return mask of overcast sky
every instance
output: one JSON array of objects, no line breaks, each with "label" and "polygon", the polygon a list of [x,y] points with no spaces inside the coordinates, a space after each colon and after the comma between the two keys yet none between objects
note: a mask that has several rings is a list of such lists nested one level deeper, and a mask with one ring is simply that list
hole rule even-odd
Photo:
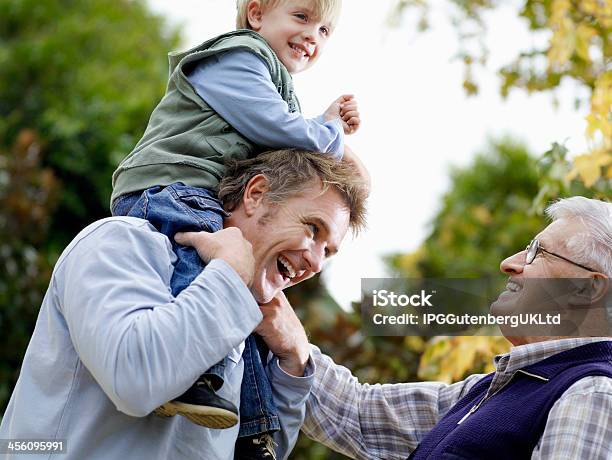
[{"label": "overcast sky", "polygon": [[[295,76],[296,91],[306,117],[313,117],[322,113],[333,100],[343,93],[354,93],[359,101],[362,123],[360,131],[345,140],[359,154],[371,172],[373,188],[370,201],[368,230],[356,239],[347,238],[340,251],[324,268],[324,278],[328,289],[344,309],[360,296],[360,279],[386,276],[381,258],[384,254],[414,251],[427,235],[428,223],[438,208],[441,196],[447,190],[449,165],[466,165],[477,151],[485,146],[487,137],[511,136],[525,142],[532,152],[540,154],[547,150],[553,141],[565,142],[571,153],[587,149],[584,134],[586,107],[576,112],[573,102],[576,90],[569,84],[558,93],[559,109],[553,110],[551,94],[528,95],[521,91],[514,91],[506,101],[499,96],[499,82],[494,71],[534,44],[525,24],[516,17],[516,8],[504,7],[487,16],[489,31],[487,39],[491,54],[488,70],[478,74],[481,87],[478,97],[466,98],[462,88],[463,65],[452,59],[457,50],[457,38],[448,20],[447,2],[434,0],[431,18],[432,29],[423,35],[415,32],[408,17],[401,28],[391,30],[385,22],[392,0],[345,0],[341,20],[324,53],[313,68]],[[184,48],[196,45],[211,37],[234,28],[236,3],[232,0],[149,0],[152,9],[183,29]]]}]

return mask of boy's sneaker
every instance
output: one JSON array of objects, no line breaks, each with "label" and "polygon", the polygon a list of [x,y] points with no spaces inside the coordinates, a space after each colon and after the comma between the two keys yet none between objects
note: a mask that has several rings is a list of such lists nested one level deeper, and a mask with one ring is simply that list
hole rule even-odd
[{"label": "boy's sneaker", "polygon": [[174,400],[166,403],[154,410],[155,414],[160,416],[169,417],[179,414],[185,417],[194,423],[205,427],[219,429],[228,428],[238,423],[238,411],[234,404],[227,400],[218,396],[215,391],[211,383],[207,378],[202,377],[183,394]]},{"label": "boy's sneaker", "polygon": [[258,460],[262,459],[267,460],[277,460],[275,449],[276,445],[271,434],[266,433],[259,434],[247,437],[240,437],[237,439],[235,447],[234,460]]}]

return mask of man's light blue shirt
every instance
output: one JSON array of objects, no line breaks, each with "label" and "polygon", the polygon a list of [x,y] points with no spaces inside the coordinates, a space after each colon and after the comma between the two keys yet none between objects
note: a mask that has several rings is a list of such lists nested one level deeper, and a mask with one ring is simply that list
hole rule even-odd
[{"label": "man's light blue shirt", "polygon": [[[162,418],[150,414],[156,407],[186,391],[202,372],[225,356],[229,356],[231,364],[226,368],[225,383],[218,394],[239,406],[243,365],[241,354],[245,339],[262,319],[259,307],[237,273],[222,260],[213,260],[188,288],[174,298],[169,290],[175,257],[168,240],[146,221],[128,217],[113,217],[96,222],[82,231],[65,250],[57,263],[23,362],[20,376],[0,426],[0,438],[66,440],[67,452],[62,459],[232,459],[239,426],[224,430],[211,430],[194,424],[182,417]],[[286,458],[297,438],[312,380],[312,371],[305,377],[293,377],[283,371],[275,358],[267,367],[282,428],[275,436],[280,458]]]},{"label": "man's light blue shirt", "polygon": [[344,147],[344,132],[339,118],[327,121],[322,116],[312,119],[304,118],[300,112],[291,113],[270,78],[270,71],[263,59],[251,51],[239,49],[210,57],[201,61],[187,77],[198,94],[222,117],[241,134],[252,142],[270,149],[292,148],[331,154],[338,159],[342,158]]}]

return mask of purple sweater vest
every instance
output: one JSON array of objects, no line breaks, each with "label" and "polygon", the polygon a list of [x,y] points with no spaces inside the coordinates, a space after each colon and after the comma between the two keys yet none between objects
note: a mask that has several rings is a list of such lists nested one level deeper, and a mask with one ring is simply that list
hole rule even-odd
[{"label": "purple sweater vest", "polygon": [[494,375],[489,374],[478,382],[429,432],[410,456],[409,460],[426,459],[435,460],[486,459],[529,459],[544,430],[549,412],[553,405],[572,384],[587,376],[607,376],[612,378],[612,342],[596,342],[559,353],[516,372],[508,383],[470,414],[465,415],[483,399]]}]

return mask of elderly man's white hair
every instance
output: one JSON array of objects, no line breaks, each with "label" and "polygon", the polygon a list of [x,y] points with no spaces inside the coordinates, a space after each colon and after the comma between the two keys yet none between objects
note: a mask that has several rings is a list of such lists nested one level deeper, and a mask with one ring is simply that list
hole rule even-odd
[{"label": "elderly man's white hair", "polygon": [[546,210],[546,214],[553,220],[575,218],[582,222],[588,231],[571,236],[566,240],[565,245],[579,263],[598,270],[612,278],[612,203],[578,196],[562,199],[549,206]]}]

